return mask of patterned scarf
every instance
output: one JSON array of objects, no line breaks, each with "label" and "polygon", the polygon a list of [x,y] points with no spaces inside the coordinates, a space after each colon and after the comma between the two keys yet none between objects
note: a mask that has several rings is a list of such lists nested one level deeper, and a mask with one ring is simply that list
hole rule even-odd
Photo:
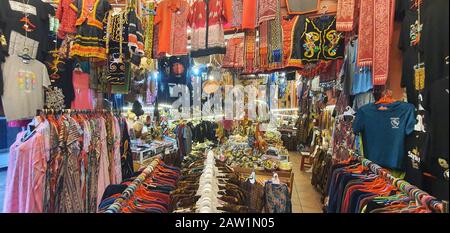
[{"label": "patterned scarf", "polygon": [[231,23],[233,27],[238,27],[238,28],[242,27],[243,13],[243,1],[241,0],[234,0],[233,3],[233,18]]},{"label": "patterned scarf", "polygon": [[260,24],[267,21],[272,20],[276,18],[277,10],[277,9],[279,5],[279,0],[259,0],[258,3],[259,4],[258,11],[258,23]]},{"label": "patterned scarf", "polygon": [[245,33],[245,68],[244,72],[247,73],[251,73],[254,71],[255,67],[255,54],[256,46],[255,42],[256,38],[256,31],[254,30],[247,30]]},{"label": "patterned scarf", "polygon": [[270,69],[277,69],[281,68],[282,57],[283,49],[283,45],[282,41],[283,39],[281,23],[281,12],[279,3],[277,7],[277,12],[278,12],[275,19],[269,22],[270,28],[270,48],[271,52],[269,56],[270,65]]},{"label": "patterned scarf", "polygon": [[373,52],[372,47],[373,49],[373,28],[374,6],[374,0],[361,0],[360,11],[360,15],[361,15],[359,23],[359,41],[357,62],[360,67],[368,66],[372,65]]},{"label": "patterned scarf", "polygon": [[223,59],[223,62],[222,67],[227,68],[242,68],[244,65],[244,37],[239,37],[235,38],[232,38],[228,40],[227,44],[226,53]]},{"label": "patterned scarf", "polygon": [[390,49],[394,25],[393,24],[394,20],[395,0],[361,0],[360,14],[359,35],[359,41],[357,62],[359,67],[369,66],[373,66],[373,81],[374,85],[383,85],[387,82],[389,67],[389,59]]},{"label": "patterned scarf", "polygon": [[260,55],[260,66],[261,70],[265,70],[267,69],[269,64],[268,63],[269,56],[268,52],[269,50],[268,45],[269,47],[268,40],[269,22],[265,21],[267,22],[263,22],[260,27],[260,49],[259,47]]},{"label": "patterned scarf", "polygon": [[337,31],[352,31],[354,28],[355,24],[354,24],[356,9],[356,0],[338,0],[337,12],[336,27]]},{"label": "patterned scarf", "polygon": [[373,67],[373,81],[374,85],[385,85],[388,78],[389,68],[390,49],[394,25],[395,4],[395,0],[374,0],[375,4],[374,19],[374,26]]}]

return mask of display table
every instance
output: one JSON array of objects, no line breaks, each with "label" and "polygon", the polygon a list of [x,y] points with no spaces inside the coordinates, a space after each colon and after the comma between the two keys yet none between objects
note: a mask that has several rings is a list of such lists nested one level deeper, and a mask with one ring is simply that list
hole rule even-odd
[{"label": "display table", "polygon": [[150,144],[136,143],[132,141],[131,152],[132,150],[133,164],[134,170],[139,170],[140,167],[148,166],[151,162],[155,156],[161,156],[161,158],[168,157],[172,157],[173,154],[177,154],[177,148],[172,144],[167,142],[161,141],[155,141]]},{"label": "display table", "polygon": [[[256,170],[247,168],[237,167],[232,167],[235,172],[239,173],[243,176],[245,177],[249,177],[253,171],[255,171],[256,177],[257,182],[263,184],[267,181],[271,180],[274,172],[271,172],[263,170]],[[287,184],[289,191],[290,196],[292,197],[292,193],[294,182],[294,174],[291,169],[291,171],[275,171],[278,175],[280,182],[283,183]]]}]

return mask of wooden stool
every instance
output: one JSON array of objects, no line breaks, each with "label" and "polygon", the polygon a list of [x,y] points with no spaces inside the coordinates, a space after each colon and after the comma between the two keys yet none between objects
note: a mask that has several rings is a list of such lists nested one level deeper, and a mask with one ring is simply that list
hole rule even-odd
[{"label": "wooden stool", "polygon": [[310,153],[308,152],[301,152],[300,155],[301,155],[300,170],[303,171],[304,171],[306,165],[309,169],[312,165],[312,161],[311,160]]}]

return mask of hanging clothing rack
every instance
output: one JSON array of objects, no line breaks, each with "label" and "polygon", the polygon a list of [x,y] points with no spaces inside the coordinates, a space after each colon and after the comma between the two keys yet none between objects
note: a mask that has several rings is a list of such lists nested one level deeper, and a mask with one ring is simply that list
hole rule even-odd
[{"label": "hanging clothing rack", "polygon": [[69,109],[62,109],[58,110],[52,109],[38,109],[40,110],[36,110],[36,116],[43,114],[87,114],[107,113],[122,113],[122,111],[120,110],[113,110],[101,109],[89,110]]},{"label": "hanging clothing rack", "polygon": [[404,193],[408,195],[411,199],[416,201],[417,205],[424,206],[433,211],[434,212],[444,213],[448,213],[448,202],[439,201],[434,197],[424,191],[404,180],[396,177],[391,174],[388,170],[383,168],[377,164],[361,156],[352,150],[349,150],[350,154],[352,154],[363,166],[368,168],[374,173],[380,176],[385,178],[399,190]]},{"label": "hanging clothing rack", "polygon": [[137,189],[142,183],[153,171],[156,166],[160,163],[161,159],[159,156],[156,156],[152,162],[148,165],[136,179],[134,179],[132,183],[123,191],[121,196],[115,200],[113,204],[109,206],[105,213],[118,213],[123,208],[122,204],[131,197],[132,197],[135,192]]}]

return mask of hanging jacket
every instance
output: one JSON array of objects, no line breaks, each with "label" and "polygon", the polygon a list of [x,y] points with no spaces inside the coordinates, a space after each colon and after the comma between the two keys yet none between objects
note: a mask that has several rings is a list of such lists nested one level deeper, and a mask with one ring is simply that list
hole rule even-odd
[{"label": "hanging jacket", "polygon": [[192,30],[191,39],[192,48],[191,51],[191,57],[198,57],[207,56],[215,54],[225,54],[226,51],[223,25],[230,20],[232,16],[228,12],[232,9],[227,9],[227,5],[224,0],[196,0],[192,6],[188,16],[188,24]]},{"label": "hanging jacket", "polygon": [[75,23],[76,26],[81,26],[85,21],[89,26],[93,26],[103,30],[103,19],[105,18],[106,12],[108,12],[110,6],[107,0],[77,0],[77,4],[76,4],[78,11],[77,19]]}]

